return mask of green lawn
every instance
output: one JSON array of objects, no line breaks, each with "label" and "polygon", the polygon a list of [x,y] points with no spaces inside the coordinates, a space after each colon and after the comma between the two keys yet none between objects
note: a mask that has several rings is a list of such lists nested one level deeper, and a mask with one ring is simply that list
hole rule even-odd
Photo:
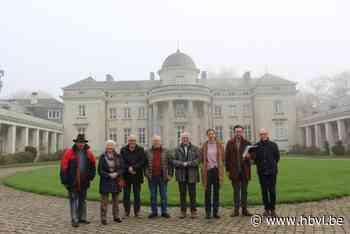
[{"label": "green lawn", "polygon": [[[329,198],[330,199],[338,197],[350,195],[350,188],[349,184],[350,178],[350,160],[343,159],[321,159],[291,158],[287,157],[282,159],[279,165],[279,173],[277,181],[277,197],[278,203],[286,203],[317,200]],[[4,180],[4,183],[9,186],[26,191],[57,196],[66,196],[66,192],[59,180],[59,169],[56,165],[51,167],[42,168],[27,172],[21,172]],[[255,165],[252,168],[253,173],[252,180],[249,185],[249,192],[248,194],[249,204],[261,204],[261,197]],[[232,188],[229,180],[225,177],[225,182],[220,192],[222,206],[231,206],[232,202]],[[169,205],[177,205],[179,199],[177,183],[173,180],[169,183],[168,192]],[[92,185],[88,193],[88,200],[99,200],[98,187],[99,177],[97,176]],[[149,205],[149,197],[148,184],[144,183],[142,191],[142,201],[144,205]],[[197,200],[201,206],[204,201],[204,192],[201,184],[198,184]]]}]

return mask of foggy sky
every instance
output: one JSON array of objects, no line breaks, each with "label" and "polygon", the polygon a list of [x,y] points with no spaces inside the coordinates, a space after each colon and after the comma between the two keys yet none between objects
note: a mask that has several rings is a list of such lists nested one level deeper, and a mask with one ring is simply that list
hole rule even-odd
[{"label": "foggy sky", "polygon": [[180,50],[190,55],[201,70],[217,70],[223,67],[233,67],[240,76],[245,70],[250,70],[253,76],[260,76],[266,71],[301,83],[322,74],[332,75],[350,69],[350,43],[349,16],[350,3],[346,0],[284,0],[247,0],[237,1],[183,0],[169,1],[163,0],[133,1],[102,0],[98,1],[58,0],[0,0],[0,69],[5,69],[4,86],[0,96],[5,96],[22,89],[44,90],[57,96],[61,94],[61,88],[90,75],[102,81],[106,73],[112,74],[116,79],[123,80],[147,79],[150,71],[159,71],[164,58],[177,50],[177,41],[180,41]]}]

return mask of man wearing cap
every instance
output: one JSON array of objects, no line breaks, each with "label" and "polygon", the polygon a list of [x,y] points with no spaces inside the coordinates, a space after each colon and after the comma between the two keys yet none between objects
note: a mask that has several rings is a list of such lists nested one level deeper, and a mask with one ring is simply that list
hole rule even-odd
[{"label": "man wearing cap", "polygon": [[190,204],[191,218],[197,218],[196,190],[196,185],[199,181],[199,150],[197,146],[192,145],[190,141],[190,137],[189,133],[185,132],[181,134],[181,144],[177,148],[172,162],[175,168],[176,181],[178,182],[180,195],[180,203],[181,213],[180,218],[182,219],[186,217],[187,207],[187,203],[186,199],[187,195],[187,190],[189,195],[190,200]]},{"label": "man wearing cap", "polygon": [[134,202],[133,206],[134,210],[134,216],[139,218],[139,214],[141,205],[141,200],[140,196],[141,190],[141,186],[144,181],[144,176],[145,160],[146,158],[144,148],[136,144],[136,136],[131,134],[128,138],[128,144],[121,148],[120,154],[124,160],[125,170],[124,177],[126,184],[123,191],[123,201],[125,213],[125,217],[130,217],[131,200],[130,202],[131,188],[134,194]]},{"label": "man wearing cap", "polygon": [[89,221],[87,221],[86,194],[92,180],[94,179],[96,171],[96,160],[91,149],[88,144],[84,134],[79,134],[76,139],[73,140],[74,143],[72,147],[66,150],[61,161],[60,175],[61,179],[61,183],[67,188],[69,196],[70,204],[70,209],[72,225],[74,227],[78,227],[80,223],[85,224],[89,224]]}]

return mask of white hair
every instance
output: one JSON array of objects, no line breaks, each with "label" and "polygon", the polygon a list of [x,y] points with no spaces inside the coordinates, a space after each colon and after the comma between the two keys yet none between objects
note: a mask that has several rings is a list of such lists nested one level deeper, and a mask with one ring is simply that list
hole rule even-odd
[{"label": "white hair", "polygon": [[161,137],[158,135],[153,135],[152,138],[152,140],[161,140]]},{"label": "white hair", "polygon": [[107,140],[105,144],[105,148],[106,147],[110,144],[114,145],[113,146],[114,149],[116,145],[116,142],[112,140]]},{"label": "white hair", "polygon": [[188,132],[184,132],[183,133],[182,132],[180,136],[181,140],[183,137],[187,137],[190,138],[190,134]]}]

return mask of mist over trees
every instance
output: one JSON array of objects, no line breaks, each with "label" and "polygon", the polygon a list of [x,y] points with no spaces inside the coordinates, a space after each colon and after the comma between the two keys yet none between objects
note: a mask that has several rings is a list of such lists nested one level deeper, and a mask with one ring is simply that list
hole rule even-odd
[{"label": "mist over trees", "polygon": [[350,102],[350,72],[344,72],[331,76],[323,76],[317,77],[309,81],[304,85],[299,88],[299,92],[297,96],[297,107],[300,113],[302,113],[304,116],[325,111],[332,108],[342,104],[342,101],[349,99],[348,101]]}]

